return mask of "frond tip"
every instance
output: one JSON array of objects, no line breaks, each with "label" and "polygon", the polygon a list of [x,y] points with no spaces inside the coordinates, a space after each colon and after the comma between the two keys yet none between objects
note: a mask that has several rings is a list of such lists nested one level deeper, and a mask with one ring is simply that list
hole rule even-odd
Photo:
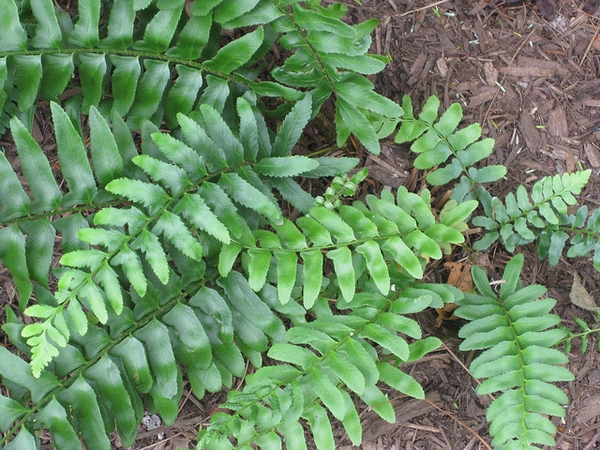
[{"label": "frond tip", "polygon": [[472,363],[470,369],[474,377],[486,379],[476,388],[479,395],[502,392],[489,406],[486,417],[490,424],[490,433],[494,438],[492,442],[496,449],[536,449],[532,444],[555,445],[553,435],[557,429],[545,415],[564,417],[565,411],[561,405],[568,402],[566,394],[552,383],[560,381],[569,381],[574,378],[570,371],[559,365],[568,362],[566,355],[553,347],[567,334],[554,326],[561,320],[558,316],[549,313],[557,301],[548,298],[538,299],[547,290],[542,286],[534,285],[523,288],[519,277],[523,264],[523,255],[519,254],[512,258],[506,266],[503,283],[497,295],[489,285],[489,281],[481,268],[473,267],[472,274],[479,294],[465,294],[464,298],[458,301],[459,307],[455,312],[457,316],[471,321],[459,331],[459,336],[465,339],[460,346],[460,350],[484,350]]}]

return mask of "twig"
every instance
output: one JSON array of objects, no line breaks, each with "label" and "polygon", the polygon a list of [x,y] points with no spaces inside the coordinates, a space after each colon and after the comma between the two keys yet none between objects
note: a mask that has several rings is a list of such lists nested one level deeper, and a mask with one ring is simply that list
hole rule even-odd
[{"label": "twig", "polygon": [[430,404],[435,408],[458,423],[460,425],[470,431],[483,445],[487,450],[492,450],[492,447],[473,429],[464,423],[459,419],[452,414],[448,412],[436,405],[436,404],[425,398],[424,400]]},{"label": "twig", "polygon": [[447,2],[450,0],[440,0],[438,1],[433,3],[422,7],[416,8],[400,14],[393,14],[392,17],[396,16],[401,17],[403,17],[407,15],[434,7]]},{"label": "twig", "polygon": [[[487,122],[487,118],[494,103],[505,81],[508,74],[508,69],[504,75],[499,85],[496,89],[496,91],[493,97],[490,102],[483,119],[482,124],[484,124]],[[511,67],[512,64],[524,46],[529,40],[536,30],[535,27],[527,36],[516,50],[508,64],[507,69]]]},{"label": "twig", "polygon": [[599,32],[599,28],[595,28],[595,32],[588,45],[585,51],[579,64],[581,68],[583,64],[586,59],[589,52]]}]

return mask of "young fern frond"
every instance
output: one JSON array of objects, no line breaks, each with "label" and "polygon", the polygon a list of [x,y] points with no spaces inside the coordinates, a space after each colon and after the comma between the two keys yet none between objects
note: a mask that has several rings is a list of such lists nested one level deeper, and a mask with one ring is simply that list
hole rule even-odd
[{"label": "young fern frond", "polygon": [[400,187],[395,197],[385,190],[380,199],[368,194],[365,204],[357,202],[352,206],[343,204],[336,212],[320,205],[311,208],[306,216],[298,218],[295,224],[287,220],[280,226],[274,227],[274,233],[263,230],[256,231],[254,235],[257,245],[244,250],[245,245],[236,242],[222,247],[219,261],[220,275],[227,276],[232,264],[231,259],[237,257],[238,252],[247,251],[248,259],[245,267],[250,285],[256,291],[260,290],[269,277],[269,271],[273,267],[272,280],[278,286],[280,303],[287,303],[296,282],[299,261],[301,257],[301,275],[304,287],[303,305],[309,310],[319,295],[324,278],[323,271],[325,256],[332,261],[335,277],[330,277],[338,286],[347,301],[351,301],[356,291],[357,278],[363,274],[368,275],[382,295],[388,295],[391,285],[390,270],[393,265],[417,281],[423,277],[425,265],[428,259],[439,259],[450,251],[451,245],[464,243],[463,231],[468,227],[465,222],[477,205],[477,201],[466,201],[459,206],[454,202],[449,202],[437,220],[431,210],[429,192],[425,189],[420,196]]},{"label": "young fern frond", "polygon": [[[489,165],[480,169],[474,168],[474,164],[486,158],[492,153],[494,142],[491,138],[481,139],[481,126],[475,123],[461,129],[456,130],[462,118],[462,109],[459,103],[452,104],[438,119],[439,98],[432,96],[426,101],[418,117],[414,116],[411,98],[405,95],[402,103],[403,113],[398,130],[394,139],[396,143],[411,143],[411,150],[419,155],[414,162],[415,167],[422,170],[432,170],[427,176],[428,183],[435,186],[443,185],[458,179],[458,183],[454,188],[451,198],[461,202],[467,198],[472,198],[475,187],[480,184],[500,180],[506,173],[506,167],[499,165]],[[383,121],[380,133],[391,134],[393,122]]]},{"label": "young fern frond", "polygon": [[543,286],[535,285],[522,287],[520,278],[524,259],[521,253],[513,257],[506,266],[503,277],[504,281],[497,294],[490,286],[488,278],[480,267],[473,267],[472,276],[479,294],[467,294],[457,302],[459,307],[454,314],[470,321],[462,327],[458,335],[464,339],[460,346],[461,350],[485,350],[471,362],[470,369],[474,377],[486,379],[476,388],[479,395],[501,392],[488,408],[486,416],[490,424],[490,433],[494,438],[492,443],[496,449],[535,448],[534,444],[554,446],[555,427],[546,415],[564,417],[565,411],[561,405],[568,402],[566,393],[550,383],[575,379],[570,371],[561,365],[569,361],[564,354],[553,347],[566,336],[565,331],[555,327],[560,321],[560,317],[549,313],[557,301],[548,298],[537,299],[547,291]]},{"label": "young fern frond", "polygon": [[500,241],[509,252],[514,252],[517,246],[527,244],[539,239],[538,254],[541,259],[548,259],[549,263],[555,267],[566,246],[568,257],[587,256],[594,250],[594,266],[600,271],[600,255],[596,250],[598,246],[598,228],[596,211],[588,220],[588,209],[583,205],[574,215],[568,214],[568,207],[578,204],[575,196],[580,194],[588,181],[591,170],[542,178],[533,184],[530,194],[522,184],[516,189],[516,195],[511,192],[506,197],[504,201],[492,196],[483,188],[479,188],[478,195],[485,215],[474,217],[473,224],[489,232],[473,246],[475,250],[485,250],[496,241]]}]

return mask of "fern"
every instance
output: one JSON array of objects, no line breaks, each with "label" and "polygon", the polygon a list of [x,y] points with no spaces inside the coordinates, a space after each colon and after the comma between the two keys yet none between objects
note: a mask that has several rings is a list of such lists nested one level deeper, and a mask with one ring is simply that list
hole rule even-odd
[{"label": "fern", "polygon": [[[75,19],[56,9],[53,1],[0,0],[0,106],[0,132],[10,130],[19,154],[13,159],[0,152],[0,261],[9,271],[18,294],[18,308],[5,307],[4,331],[18,355],[1,346],[0,445],[8,449],[39,449],[41,431],[49,430],[56,449],[110,448],[110,434],[117,431],[124,446],[133,446],[145,409],[158,414],[168,426],[176,421],[185,379],[199,400],[208,392],[230,391],[222,409],[198,435],[198,448],[281,448],[306,448],[303,424],[311,429],[318,448],[334,448],[332,417],[339,421],[356,446],[363,438],[355,398],[392,423],[394,410],[381,389],[382,384],[419,399],[423,388],[401,368],[441,345],[437,338],[422,336],[420,326],[407,315],[451,302],[460,303],[463,313],[474,300],[496,304],[517,334],[486,337],[468,332],[489,325],[473,311],[464,346],[492,351],[535,341],[556,324],[547,301],[534,302],[540,289],[518,287],[518,258],[506,268],[507,285],[496,299],[475,270],[481,297],[422,280],[428,263],[450,254],[455,245],[464,245],[469,218],[481,202],[485,213],[502,202],[488,198],[480,185],[503,177],[503,166],[473,167],[490,155],[494,142],[482,138],[478,124],[459,129],[463,111],[455,104],[438,117],[439,100],[430,98],[417,118],[407,96],[401,106],[377,94],[367,77],[382,70],[388,59],[368,53],[375,20],[351,26],[342,21],[347,7],[309,2],[268,0],[120,1],[80,0]],[[396,131],[396,142],[409,142],[431,185],[459,182],[442,211],[432,210],[430,190],[412,193],[403,188],[351,203],[346,199],[367,176],[365,169],[346,176],[359,162],[354,158],[310,157],[293,153],[304,128],[331,96],[335,101],[335,126],[338,147],[353,134],[373,153],[379,152],[379,139]],[[539,201],[534,186],[531,209],[518,206],[528,221],[535,210],[561,232],[585,230],[571,240],[570,256],[586,255],[596,247],[597,217],[582,207],[573,217],[563,207],[588,179],[577,173],[543,188]],[[56,139],[56,162],[43,151],[32,135],[32,120],[40,99],[49,102]],[[543,407],[563,402],[550,383],[568,376],[556,366],[552,343],[542,343],[554,377],[539,385]],[[517,426],[530,442],[549,442],[552,431],[532,410],[534,421]],[[334,177],[330,188],[317,198],[304,190],[301,179]],[[503,374],[476,372],[514,403],[513,387],[500,384]],[[288,55],[281,65],[265,71],[273,47],[280,44]],[[554,228],[532,221],[529,225],[541,239]],[[512,227],[507,199],[507,216],[499,229]],[[298,211],[293,217],[283,213],[282,204]],[[240,389],[232,389],[234,378],[244,378]],[[531,329],[523,339],[517,328]],[[490,411],[493,431],[499,422]],[[539,316],[542,329],[531,328]],[[511,306],[517,297],[524,305]]]},{"label": "fern", "polygon": [[[481,139],[481,126],[475,123],[461,129],[457,128],[462,119],[462,107],[457,103],[453,104],[437,119],[441,101],[433,95],[425,103],[418,117],[414,116],[412,103],[409,96],[404,96],[402,104],[403,112],[397,132],[394,139],[396,143],[411,143],[410,149],[418,155],[413,163],[415,167],[422,170],[431,170],[426,178],[431,185],[438,186],[447,184],[458,179],[451,197],[460,202],[467,198],[473,198],[473,192],[478,185],[499,180],[506,174],[506,167],[499,165],[488,165],[479,169],[472,166],[492,154],[494,142],[491,138]],[[381,127],[379,136],[385,136],[393,131],[394,122],[377,120],[376,124]]]},{"label": "fern", "polygon": [[509,192],[504,201],[492,196],[481,187],[478,193],[485,215],[473,218],[473,224],[489,231],[483,238],[474,244],[475,250],[484,250],[498,240],[512,253],[516,247],[539,240],[538,247],[538,254],[541,259],[548,258],[551,265],[556,266],[565,248],[568,244],[567,256],[572,257],[588,256],[593,250],[595,254],[594,265],[600,271],[600,255],[596,252],[598,227],[596,211],[588,220],[588,208],[582,205],[575,214],[568,214],[568,207],[578,204],[574,196],[579,195],[589,179],[590,170],[544,178],[534,183],[529,194],[523,185],[517,188],[516,195]]},{"label": "fern", "polygon": [[559,365],[569,361],[565,355],[552,347],[565,337],[566,333],[555,326],[561,321],[558,316],[549,313],[557,301],[547,298],[536,300],[545,293],[546,289],[538,284],[523,288],[519,278],[524,259],[521,254],[512,258],[506,266],[503,277],[504,281],[498,294],[490,287],[489,282],[482,269],[475,266],[471,272],[479,294],[467,294],[458,301],[459,307],[454,314],[471,321],[458,332],[464,339],[460,346],[461,350],[486,350],[473,360],[470,369],[475,378],[486,378],[477,388],[478,394],[483,395],[501,391],[501,395],[489,405],[486,416],[490,424],[490,432],[494,439],[492,443],[496,449],[533,449],[535,444],[554,446],[555,442],[552,436],[556,431],[554,424],[543,415],[564,417],[565,411],[561,404],[568,403],[565,392],[549,383],[573,380],[573,375],[565,368]]}]

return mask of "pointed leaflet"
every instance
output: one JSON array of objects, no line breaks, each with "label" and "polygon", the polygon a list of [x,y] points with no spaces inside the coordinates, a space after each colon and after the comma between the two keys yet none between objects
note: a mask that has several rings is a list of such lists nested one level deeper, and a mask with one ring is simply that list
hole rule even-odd
[{"label": "pointed leaflet", "polygon": [[405,362],[408,358],[410,353],[408,345],[404,339],[397,335],[394,331],[374,323],[370,323],[364,327],[360,334],[361,337],[372,340],[388,350]]},{"label": "pointed leaflet", "polygon": [[346,414],[346,404],[341,393],[341,389],[332,382],[328,375],[316,367],[313,367],[306,377],[303,383],[306,383],[309,389],[313,391],[330,411],[338,420],[342,420]]},{"label": "pointed leaflet", "polygon": [[5,450],[14,450],[33,449],[37,449],[39,441],[24,427],[22,427],[17,436],[2,449]]},{"label": "pointed leaflet", "polygon": [[151,59],[144,59],[143,64],[146,70],[139,81],[134,103],[129,113],[127,121],[128,125],[140,128],[145,119],[149,119],[155,114],[158,109],[166,87],[171,77],[171,74],[168,61],[159,61]]},{"label": "pointed leaflet", "polygon": [[281,250],[275,250],[274,254],[277,260],[277,286],[280,304],[285,304],[290,300],[292,291],[295,285],[298,261],[296,253],[291,251]]},{"label": "pointed leaflet", "polygon": [[377,366],[380,374],[381,380],[398,391],[417,399],[425,399],[425,394],[421,385],[412,377],[387,362],[379,362]]},{"label": "pointed leaflet", "polygon": [[320,164],[315,160],[306,156],[294,155],[293,156],[264,158],[259,161],[254,167],[257,173],[268,176],[275,177],[290,177],[297,176],[317,168]]},{"label": "pointed leaflet", "polygon": [[34,104],[37,99],[40,81],[42,77],[42,70],[41,55],[16,55],[15,60],[17,64],[17,72],[15,80],[19,96],[18,105],[21,112],[28,111]]},{"label": "pointed leaflet", "polygon": [[337,244],[347,244],[354,241],[356,238],[352,228],[340,218],[340,216],[324,207],[313,207],[310,211],[310,215],[330,232],[335,238]]},{"label": "pointed leaflet", "polygon": [[269,250],[257,249],[249,249],[247,252],[249,257],[248,268],[248,282],[250,287],[255,291],[262,289],[266,281],[267,274],[271,264],[272,255]]},{"label": "pointed leaflet", "polygon": [[155,213],[161,208],[170,200],[170,196],[158,185],[126,178],[120,178],[110,182],[105,188],[110,192],[118,195],[122,195],[132,201],[140,203],[148,208],[151,214]]},{"label": "pointed leaflet", "polygon": [[225,225],[218,218],[208,207],[202,198],[197,194],[189,194],[185,193],[179,203],[173,209],[173,213],[181,215],[194,224],[197,228],[206,232],[216,238],[224,244],[230,244],[230,239],[229,232]]},{"label": "pointed leaflet", "polygon": [[121,1],[113,3],[110,9],[110,14],[107,27],[107,37],[102,40],[101,46],[114,48],[125,49],[131,46],[134,29],[135,13],[134,0],[121,0]]},{"label": "pointed leaflet", "polygon": [[204,367],[208,367],[212,360],[211,345],[203,327],[191,307],[178,303],[162,318],[163,322],[176,332],[177,342],[182,344],[185,353],[185,357],[178,357],[187,366],[192,359],[192,364]]},{"label": "pointed leaflet", "polygon": [[117,255],[115,255],[111,261],[111,265],[121,265],[129,281],[138,295],[143,296],[145,295],[147,287],[147,281],[143,271],[139,257],[129,246],[125,245]]},{"label": "pointed leaflet", "polygon": [[17,7],[17,3],[12,0],[0,0],[0,10],[3,12],[0,15],[0,29],[4,31],[0,35],[0,52],[22,52],[26,50],[27,46],[27,35],[23,28],[22,28]]},{"label": "pointed leaflet", "polygon": [[204,62],[204,67],[209,70],[222,74],[229,74],[236,69],[248,62],[253,55],[260,47],[264,39],[264,31],[261,25],[253,31],[231,42],[218,50],[215,56],[211,60]]},{"label": "pointed leaflet", "polygon": [[302,257],[303,263],[302,267],[303,273],[303,299],[305,309],[310,309],[314,304],[321,291],[323,276],[323,255],[319,249],[303,251],[300,255]]},{"label": "pointed leaflet", "polygon": [[41,220],[22,221],[20,227],[27,236],[26,245],[25,249],[26,253],[27,265],[31,279],[36,281],[46,288],[48,287],[48,277],[52,260],[56,231],[48,219],[39,219]]},{"label": "pointed leaflet", "polygon": [[113,102],[112,111],[121,116],[125,116],[129,111],[134,102],[138,82],[141,72],[141,66],[139,61],[139,57],[135,57],[123,56],[111,54],[109,58],[114,67],[111,78],[113,97]]},{"label": "pointed leaflet", "polygon": [[339,248],[332,250],[327,253],[327,257],[333,261],[334,266],[334,270],[337,276],[337,280],[343,296],[346,301],[349,302],[353,299],[355,291],[355,274],[352,259],[352,253],[348,247],[339,247]]},{"label": "pointed leaflet", "polygon": [[73,30],[68,35],[68,41],[80,47],[91,48],[95,46],[99,41],[98,33],[99,29],[100,7],[100,0],[87,0],[81,2],[78,6],[78,20]]},{"label": "pointed leaflet", "polygon": [[106,56],[102,54],[79,54],[78,57],[80,62],[78,67],[79,71],[81,84],[84,100],[82,104],[82,110],[87,111],[91,105],[98,106],[103,94],[103,86],[104,80],[107,70],[107,65]]},{"label": "pointed leaflet", "polygon": [[[32,212],[36,212],[53,209],[59,206],[62,195],[58,188],[48,160],[37,143],[19,119],[15,117],[11,119],[11,132],[16,144],[22,169],[34,198],[34,201],[31,208]],[[3,180],[7,179],[3,176]]]},{"label": "pointed leaflet", "polygon": [[188,144],[190,148],[201,150],[201,156],[207,168],[212,172],[225,168],[229,165],[226,161],[227,158],[223,150],[207,135],[206,131],[202,128],[198,122],[180,113],[177,117],[184,137],[184,141]]},{"label": "pointed leaflet", "polygon": [[334,82],[334,88],[339,100],[340,98],[354,107],[368,110],[385,117],[399,118],[403,112],[402,108],[398,104],[387,98],[377,93],[373,90],[374,86],[363,77],[360,77],[355,74],[345,78],[340,82]]},{"label": "pointed leaflet", "polygon": [[152,231],[154,234],[161,234],[182,253],[192,259],[200,262],[203,252],[202,245],[191,233],[189,229],[178,216],[168,211],[164,211],[157,221]]},{"label": "pointed leaflet", "polygon": [[144,342],[149,363],[153,374],[156,379],[157,386],[162,395],[166,398],[171,399],[177,394],[178,390],[177,384],[178,370],[167,327],[156,319],[152,319],[147,325],[133,335]]},{"label": "pointed leaflet", "polygon": [[181,17],[182,5],[173,9],[165,10],[160,10],[154,15],[149,23],[145,26],[143,40],[135,42],[133,47],[138,50],[146,51],[154,53],[162,53],[167,50],[175,32],[177,26]]},{"label": "pointed leaflet", "polygon": [[42,64],[43,70],[42,79],[40,85],[40,95],[43,99],[56,101],[59,96],[65,91],[68,84],[73,77],[74,69],[73,55],[69,54],[42,54]]},{"label": "pointed leaflet", "polygon": [[254,210],[271,220],[277,225],[283,223],[283,216],[278,206],[274,204],[271,200],[236,173],[225,173],[220,176],[219,184],[233,200],[248,208]]},{"label": "pointed leaflet", "polygon": [[127,390],[122,380],[120,371],[113,361],[105,355],[95,364],[84,372],[85,377],[94,381],[96,389],[98,390],[100,402],[110,411],[114,418],[119,432],[119,436],[122,441],[124,446],[129,446],[134,444],[137,433],[137,420],[133,406]]},{"label": "pointed leaflet", "polygon": [[[368,151],[376,155],[380,154],[380,149],[379,140],[373,127],[363,113],[339,97],[336,104],[336,121],[341,120],[359,140],[365,147]],[[347,139],[341,138],[339,132],[337,142],[338,147],[342,147]]]},{"label": "pointed leaflet", "polygon": [[165,106],[165,119],[171,128],[177,128],[177,120],[176,118],[178,113],[189,114],[195,104],[199,91],[203,84],[202,71],[179,64],[176,67],[178,76],[167,95]]},{"label": "pointed leaflet", "polygon": [[71,413],[76,421],[78,430],[81,434],[88,448],[106,449],[110,449],[110,442],[105,431],[105,426],[95,392],[82,376],[79,376],[71,386],[58,394],[58,400],[63,404],[67,405],[71,409]]},{"label": "pointed leaflet", "polygon": [[170,164],[145,154],[141,154],[132,158],[132,162],[144,170],[154,182],[157,182],[168,188],[173,196],[178,196],[192,184],[184,170],[178,166]]},{"label": "pointed leaflet", "polygon": [[207,175],[205,164],[202,157],[195,151],[181,141],[166,133],[155,133],[150,136],[162,153],[173,163],[184,169],[186,173],[192,177],[192,181],[197,181]]},{"label": "pointed leaflet", "polygon": [[90,144],[92,161],[95,173],[101,187],[105,186],[109,182],[123,175],[123,162],[116,143],[109,126],[95,106],[90,107],[89,121],[90,127]]},{"label": "pointed leaflet", "polygon": [[0,431],[5,432],[13,425],[13,423],[28,412],[28,410],[15,400],[4,396],[0,395]]},{"label": "pointed leaflet", "polygon": [[346,357],[342,352],[331,352],[323,361],[323,367],[329,370],[343,382],[348,386],[348,388],[360,395],[364,392],[365,384],[365,379],[359,369],[355,366],[351,360]]},{"label": "pointed leaflet", "polygon": [[0,185],[0,204],[2,208],[0,211],[0,220],[7,221],[14,218],[25,216],[29,213],[30,205],[30,201],[10,163],[3,152],[0,152],[0,178],[2,182]]},{"label": "pointed leaflet", "polygon": [[130,379],[132,380],[139,393],[147,393],[153,384],[153,380],[146,356],[146,352],[141,342],[132,336],[128,336],[122,341],[110,350],[110,354],[120,358]]},{"label": "pointed leaflet", "polygon": [[220,294],[213,289],[202,287],[189,301],[190,306],[198,308],[208,316],[214,317],[220,327],[219,332],[219,338],[225,343],[231,343],[233,339],[232,314],[229,306]]},{"label": "pointed leaflet", "polygon": [[303,412],[302,417],[306,418],[310,426],[312,436],[318,449],[327,450],[335,450],[335,441],[332,430],[332,426],[328,416],[327,411],[317,403],[311,406]]},{"label": "pointed leaflet", "polygon": [[199,105],[210,105],[216,110],[218,114],[223,114],[225,105],[231,94],[231,90],[227,79],[207,74],[206,77],[206,86],[198,102]]},{"label": "pointed leaflet", "polygon": [[385,261],[379,247],[375,242],[376,241],[369,240],[358,246],[355,249],[358,253],[362,254],[366,262],[368,271],[379,290],[384,295],[388,294],[390,287],[390,277],[386,262]]},{"label": "pointed leaflet", "polygon": [[25,247],[25,239],[22,233],[16,225],[0,228],[0,260],[3,264],[10,272],[19,294],[19,307],[22,312],[25,308],[32,293],[32,286],[27,267]]},{"label": "pointed leaflet", "polygon": [[56,448],[82,449],[82,445],[78,436],[70,422],[64,407],[53,397],[49,403],[35,416],[37,422],[39,422],[52,433],[52,440]]},{"label": "pointed leaflet", "polygon": [[240,142],[235,136],[229,126],[224,120],[221,114],[216,109],[211,106],[203,103],[200,108],[204,122],[204,128],[212,140],[222,149],[226,151],[228,164],[232,164],[243,163],[244,150]]},{"label": "pointed leaflet", "polygon": [[231,307],[235,309],[243,316],[247,318],[250,322],[269,336],[278,336],[283,330],[283,323],[263,301],[263,300],[252,291],[245,278],[238,272],[230,272],[228,277],[220,279],[218,283],[224,288],[227,299]]},{"label": "pointed leaflet", "polygon": [[81,137],[75,129],[69,117],[66,113],[58,104],[51,102],[51,107],[54,124],[56,130],[57,150],[62,172],[67,182],[70,192],[64,197],[64,201],[67,205],[80,204],[88,204],[92,202],[97,190],[95,181],[90,167],[86,149]]},{"label": "pointed leaflet", "polygon": [[275,138],[272,149],[272,156],[286,157],[290,155],[293,147],[297,143],[304,128],[310,119],[312,112],[312,97],[308,92],[302,100],[298,101],[286,116]]},{"label": "pointed leaflet", "polygon": [[[222,24],[233,20],[252,10],[260,0],[221,0],[220,2],[216,2],[216,6],[214,10],[214,20],[218,23]],[[209,4],[215,5],[215,2],[209,2]],[[199,7],[197,10],[201,10]]]},{"label": "pointed leaflet", "polygon": [[30,41],[34,48],[59,48],[62,40],[62,35],[56,19],[56,14],[51,0],[42,0],[31,3],[31,9],[37,21],[37,26],[34,38]]},{"label": "pointed leaflet", "polygon": [[[167,50],[166,55],[172,57],[178,58],[189,61],[199,59],[205,47],[209,40],[212,21],[212,15],[207,15],[203,16],[193,15],[187,22],[181,31],[178,35],[178,39],[176,45]],[[192,4],[191,8],[201,3],[196,1]]]},{"label": "pointed leaflet", "polygon": [[139,235],[131,244],[131,248],[134,250],[139,250],[144,253],[150,266],[160,281],[164,284],[168,282],[170,273],[168,260],[164,250],[157,236],[146,229],[142,229]]},{"label": "pointed leaflet", "polygon": [[294,23],[304,29],[314,31],[322,31],[334,33],[339,36],[346,38],[355,38],[357,35],[356,29],[336,18],[326,15],[327,10],[315,11],[305,9],[295,4],[292,5],[294,16]]}]

